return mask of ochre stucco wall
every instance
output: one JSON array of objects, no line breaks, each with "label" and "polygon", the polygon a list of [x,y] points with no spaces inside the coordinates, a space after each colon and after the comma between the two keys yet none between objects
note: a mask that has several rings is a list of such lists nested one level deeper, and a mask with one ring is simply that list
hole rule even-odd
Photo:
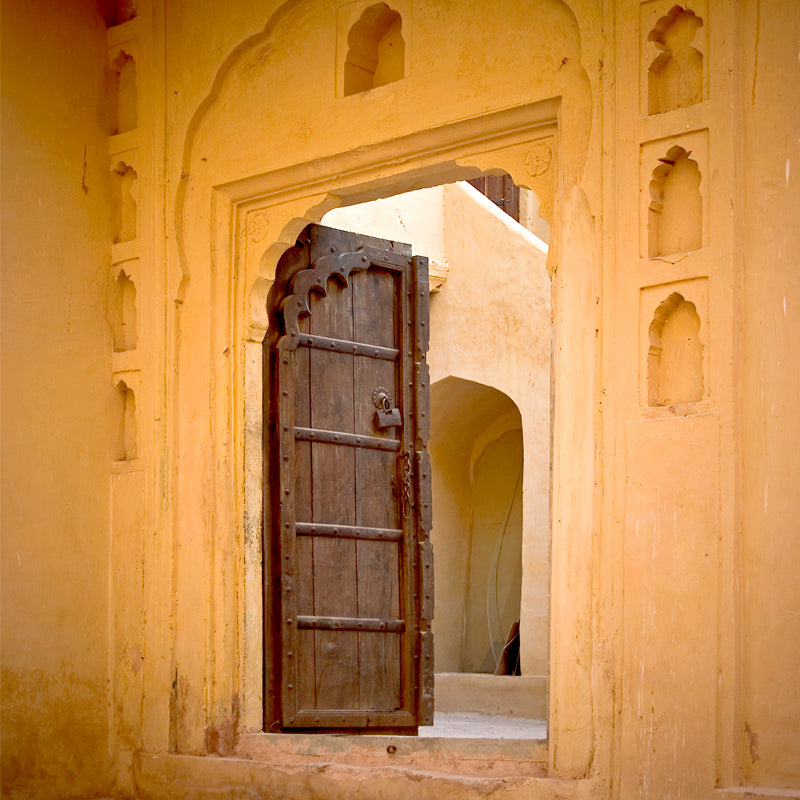
[{"label": "ochre stucco wall", "polygon": [[[648,34],[674,4],[544,0],[401,2],[409,74],[368,94],[337,97],[339,5],[315,0],[238,2],[235,12],[213,0],[139,2],[140,24],[116,33],[138,40],[141,119],[150,118],[150,164],[139,173],[150,229],[139,256],[151,258],[153,280],[138,295],[148,312],[140,322],[140,481],[153,489],[108,499],[118,422],[106,311],[111,208],[106,190],[105,34],[93,2],[23,3],[3,7],[3,426],[3,790],[13,797],[76,797],[108,788],[113,731],[127,737],[116,762],[120,787],[144,797],[194,797],[259,789],[290,798],[407,796],[437,789],[442,797],[722,798],[795,796],[800,785],[797,561],[799,390],[794,345],[800,335],[798,75],[796,3],[693,0],[684,4],[704,19],[693,41],[704,55],[699,102],[648,115],[648,66],[658,53]],[[497,166],[535,190],[551,181],[554,361],[549,742],[508,767],[513,773],[483,780],[410,776],[413,753],[398,772],[384,748],[365,754],[350,741],[317,758],[307,744],[283,744],[293,765],[193,755],[244,753],[235,737],[260,725],[260,307],[278,256],[304,225],[340,203],[456,178]],[[649,328],[655,309],[674,292],[694,304],[702,347],[703,398],[673,407],[648,403]],[[699,168],[699,249],[650,257],[651,178],[674,145],[690,151]],[[324,759],[382,764],[380,775],[307,766]],[[137,537],[110,545],[112,517],[141,525]],[[131,573],[108,568],[117,545]],[[131,662],[127,637],[145,644]]]},{"label": "ochre stucco wall", "polygon": [[108,649],[109,471],[115,439],[115,393],[109,378],[111,339],[106,316],[106,271],[110,243],[106,139],[105,26],[96,8],[84,3],[4,3],[2,23],[2,510],[2,792],[8,798],[66,798],[106,792],[110,781]]},{"label": "ochre stucco wall", "polygon": [[742,392],[737,425],[741,440],[741,585],[744,591],[739,600],[742,616],[742,699],[741,764],[746,783],[796,788],[800,782],[800,681],[798,675],[800,632],[800,585],[793,565],[800,563],[800,458],[796,444],[800,427],[800,376],[796,346],[800,338],[800,137],[800,103],[794,86],[800,76],[798,61],[799,14],[787,15],[784,4],[771,0],[741,12],[743,68],[739,88],[744,120],[741,144],[743,182],[741,274],[742,304],[734,320],[741,354],[736,387]]}]

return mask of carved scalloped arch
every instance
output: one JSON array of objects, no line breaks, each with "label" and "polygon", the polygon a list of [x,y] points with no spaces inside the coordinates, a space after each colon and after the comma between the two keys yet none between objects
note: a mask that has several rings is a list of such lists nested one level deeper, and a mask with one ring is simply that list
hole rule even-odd
[{"label": "carved scalloped arch", "polygon": [[[309,300],[311,292],[315,292],[323,297],[327,297],[327,285],[329,280],[333,280],[344,289],[349,285],[349,278],[351,274],[363,271],[376,263],[400,266],[406,265],[407,260],[404,256],[370,247],[361,247],[357,251],[322,256],[308,268],[297,272],[291,280],[289,292],[280,300],[280,288],[269,300],[270,319],[276,322],[281,336],[278,347],[291,350],[297,347],[300,335],[299,326],[300,319],[311,315]],[[297,251],[302,248],[298,244]]]},{"label": "carved scalloped arch", "polygon": [[[231,180],[231,175],[211,175],[209,170],[233,140],[221,133],[204,150],[199,146],[212,124],[213,110],[233,88],[236,71],[246,65],[267,65],[272,58],[273,35],[282,26],[290,27],[293,15],[299,14],[305,19],[312,19],[316,0],[287,0],[279,3],[263,28],[240,42],[228,53],[215,74],[209,91],[191,115],[184,138],[180,177],[175,194],[174,215],[178,260],[180,269],[170,293],[182,303],[191,272],[190,265],[203,258],[208,246],[206,233],[197,236],[192,226],[203,217],[207,191],[212,186]],[[525,0],[525,5],[530,7],[530,20],[540,19],[545,12],[559,21],[554,29],[558,35],[547,38],[560,44],[559,57],[553,61],[553,93],[567,98],[563,88],[565,81],[571,73],[578,79],[563,108],[564,123],[584,144],[577,149],[576,157],[565,159],[563,168],[569,184],[578,181],[584,168],[591,123],[591,85],[587,74],[581,63],[581,28],[574,10],[574,0]],[[272,248],[270,257],[265,258],[263,269],[249,290],[255,331],[264,331],[263,320],[258,317],[267,290],[263,280],[269,280],[277,259],[271,260],[281,248]],[[320,219],[310,212],[297,221],[296,229]],[[290,246],[291,235],[279,237],[285,246]],[[208,159],[206,150],[218,154],[212,159]]]}]

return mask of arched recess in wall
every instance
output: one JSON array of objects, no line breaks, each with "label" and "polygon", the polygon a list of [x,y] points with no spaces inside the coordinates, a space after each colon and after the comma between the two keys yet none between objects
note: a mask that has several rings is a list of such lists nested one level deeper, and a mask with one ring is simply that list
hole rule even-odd
[{"label": "arched recess in wall", "polygon": [[118,400],[117,427],[117,435],[115,445],[115,461],[130,461],[137,458],[137,441],[138,437],[135,393],[124,380],[120,380],[116,387]]},{"label": "arched recess in wall", "polygon": [[654,43],[660,52],[650,65],[648,72],[648,114],[657,114],[698,103],[703,99],[703,53],[691,45],[697,31],[703,24],[703,20],[692,11],[677,5],[671,8],[667,15],[661,17],[646,38]]},{"label": "arched recess in wall", "polygon": [[[437,560],[435,628],[436,672],[496,672],[510,630],[519,622],[522,580],[522,480],[523,458],[522,425],[518,407],[506,394],[492,387],[450,376],[431,386],[431,431],[430,448],[432,463],[434,523],[431,536]],[[508,672],[519,671],[517,643]]]},{"label": "arched recess in wall", "polygon": [[[180,274],[170,294],[182,302],[173,335],[186,343],[199,335],[190,309],[233,289],[243,292],[241,319],[227,321],[248,350],[259,350],[239,376],[218,376],[236,400],[235,415],[258,420],[262,403],[260,376],[261,341],[267,328],[266,297],[280,255],[293,246],[300,231],[342,201],[343,191],[368,199],[420,187],[431,173],[421,174],[415,167],[431,154],[421,147],[423,134],[445,135],[451,124],[432,129],[437,120],[451,120],[459,132],[456,147],[466,160],[475,154],[475,170],[435,181],[472,177],[484,170],[485,150],[474,144],[477,129],[484,131],[517,114],[560,97],[559,128],[565,130],[553,168],[560,192],[559,220],[566,220],[573,234],[560,243],[558,222],[551,252],[558,252],[558,263],[575,267],[565,272],[558,291],[579,303],[597,277],[593,212],[580,183],[586,167],[595,98],[582,60],[580,27],[573,11],[561,0],[506,0],[489,25],[493,46],[505,52],[511,34],[519,68],[537,79],[523,108],[507,102],[507,61],[496,59],[477,85],[468,84],[474,73],[436,73],[422,83],[425,96],[437,94],[444,102],[434,110],[419,105],[407,119],[408,137],[399,142],[387,131],[385,107],[365,102],[357,120],[365,147],[338,149],[341,135],[354,122],[323,99],[317,108],[329,127],[314,125],[307,141],[309,153],[323,159],[313,162],[315,193],[298,201],[294,187],[307,185],[307,162],[296,164],[283,131],[262,125],[262,117],[252,113],[254,92],[280,103],[284,91],[313,54],[297,36],[303,4],[284,3],[261,32],[242,42],[223,63],[208,94],[198,106],[188,126],[173,209]],[[581,382],[566,390],[561,404],[568,409],[553,436],[570,444],[568,458],[587,464],[585,487],[557,523],[563,529],[590,516],[594,437],[592,391],[596,349],[595,336],[577,315],[559,330],[563,335],[562,359],[581,376]],[[244,653],[242,717],[250,725],[259,725],[263,681],[260,616],[254,613],[262,599],[261,561],[246,558],[242,590],[248,610],[237,652]],[[245,426],[244,476],[211,468],[215,485],[242,482],[247,553],[259,553],[262,503],[260,433],[256,427]],[[238,241],[229,226],[245,203],[256,200],[268,174],[274,182],[275,204],[270,212],[268,238],[256,246],[253,239]],[[555,606],[554,629],[591,631],[588,615],[592,599],[588,582],[570,590],[569,601]],[[579,659],[563,664],[558,683],[581,697],[590,697],[590,639],[583,637],[576,645]],[[450,59],[454,48],[485,45],[486,27],[464,25],[465,35],[443,41]],[[250,251],[233,281],[226,250],[211,245],[221,237]],[[175,453],[191,462],[205,460],[205,452],[176,428]],[[185,349],[175,365],[176,383],[183,383],[191,372]],[[216,215],[210,226],[207,211],[219,199],[236,213]],[[195,488],[184,485],[177,503],[190,507]],[[181,415],[191,415],[200,398],[187,396]],[[578,734],[580,754],[591,752],[590,735]],[[569,720],[588,715],[592,703],[580,703]],[[504,158],[491,165],[524,175]],[[217,665],[234,663],[234,655],[227,651],[217,659]],[[285,106],[287,120],[293,125],[297,113]],[[216,440],[218,432],[214,422],[207,435]],[[575,554],[583,570],[585,552]],[[407,84],[411,100],[416,90],[409,80]],[[314,110],[301,110],[315,122]],[[588,433],[572,436],[572,427]],[[517,22],[509,32],[509,16]],[[352,172],[367,163],[366,172]],[[463,114],[473,115],[462,126]],[[418,6],[435,10],[435,3]]]},{"label": "arched recess in wall", "polygon": [[[286,2],[270,19],[263,30],[242,41],[220,66],[208,95],[197,106],[186,131],[180,181],[175,192],[174,215],[181,275],[175,296],[182,297],[191,259],[207,257],[208,228],[193,230],[212,188],[243,177],[229,172],[233,145],[254,148],[248,162],[253,176],[269,170],[284,146],[252,114],[251,104],[254,91],[279,92],[290,70],[278,69],[274,58],[261,57],[286,36],[295,31],[303,19],[294,17],[300,6]],[[507,7],[492,20],[499,32],[523,42],[520,69],[534,69],[541,87],[534,101],[542,102],[561,97],[560,123],[569,131],[569,157],[561,158],[557,168],[563,172],[564,186],[577,188],[586,164],[595,103],[588,74],[582,63],[580,25],[574,12],[566,0],[505,0]],[[300,231],[309,223],[318,222],[324,214],[342,201],[337,194],[317,197],[293,219],[271,222],[270,244],[263,248],[259,273],[249,287],[247,300],[249,335],[263,337],[268,327],[264,307],[277,262],[284,251],[293,246]],[[477,87],[458,86],[463,76],[446,75],[440,91],[448,96],[475,96]],[[537,180],[556,163],[549,158],[543,164],[536,150],[534,160],[527,166],[526,173]],[[580,215],[590,210],[582,188],[567,196]],[[385,195],[455,179],[450,177],[430,183],[406,183]],[[491,74],[481,75],[480,93],[487,92],[486,101],[491,101]],[[374,108],[365,105],[364,125],[375,126]],[[427,113],[420,108],[415,114],[413,127],[422,129]],[[339,130],[349,119],[348,115],[325,118]],[[330,186],[340,184],[338,169],[328,175]],[[499,60],[495,67],[504,77],[508,72]],[[546,30],[559,30],[561,35],[555,38],[547,35]],[[518,184],[527,185],[529,178],[514,177]],[[463,180],[475,176],[466,172],[454,177]],[[512,16],[516,21],[511,32],[507,27]],[[219,111],[224,104],[228,111],[220,118]],[[234,163],[243,164],[240,151]],[[301,59],[301,47],[292,48]],[[206,153],[214,152],[218,155],[210,160]],[[358,153],[349,150],[348,161]],[[374,188],[370,192],[370,199],[376,196]],[[327,138],[319,128],[319,137]]]},{"label": "arched recess in wall", "polygon": [[399,80],[404,76],[405,44],[401,31],[402,27],[402,19],[399,13],[393,10],[385,3],[377,3],[366,8],[359,19],[351,28],[348,37],[348,48],[344,68],[344,95],[355,94]]},{"label": "arched recess in wall", "polygon": [[111,117],[110,134],[114,135],[132,130],[137,127],[138,112],[137,107],[137,89],[136,66],[134,58],[122,49],[111,62],[109,69],[109,92],[111,108]]},{"label": "arched recess in wall", "polygon": [[111,318],[115,352],[131,351],[137,347],[137,311],[136,288],[134,282],[124,269],[120,269],[114,283],[111,313]]},{"label": "arched recess in wall", "polygon": [[137,235],[137,205],[135,197],[135,186],[137,179],[137,172],[127,163],[120,161],[112,172],[112,188],[113,206],[112,231],[114,244],[134,240]]},{"label": "arched recess in wall", "polygon": [[104,15],[106,27],[112,27],[129,21],[133,19],[137,16],[137,4],[136,0],[108,0],[104,4]]},{"label": "arched recess in wall", "polygon": [[703,362],[703,346],[700,336],[701,323],[695,304],[686,300],[681,294],[674,292],[658,305],[649,328],[650,345],[648,355],[648,401],[650,406],[667,406],[702,401],[704,393]]},{"label": "arched recess in wall", "polygon": [[689,157],[691,153],[678,146],[672,146],[664,157],[659,159],[660,164],[653,171],[649,188],[651,200],[648,211],[648,256],[653,257],[669,255],[674,253],[701,249],[703,236],[702,197],[700,191],[701,175],[698,163]]}]

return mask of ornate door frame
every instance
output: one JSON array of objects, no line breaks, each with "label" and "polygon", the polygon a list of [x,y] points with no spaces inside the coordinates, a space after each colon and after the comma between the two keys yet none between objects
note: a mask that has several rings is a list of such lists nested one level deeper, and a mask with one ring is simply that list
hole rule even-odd
[{"label": "ornate door frame", "polygon": [[[213,422],[212,436],[224,456],[213,480],[220,488],[217,521],[231,536],[231,549],[244,554],[238,565],[223,558],[209,567],[214,585],[230,586],[211,611],[224,622],[217,637],[226,646],[205,669],[219,695],[219,708],[235,694],[240,723],[246,731],[261,728],[263,702],[262,569],[261,546],[262,480],[261,435],[262,423],[261,344],[268,326],[266,302],[278,259],[308,223],[318,221],[332,208],[405,191],[473,177],[490,170],[507,171],[517,184],[535,190],[553,231],[548,266],[554,281],[554,370],[568,378],[555,386],[553,444],[550,742],[550,764],[563,778],[585,775],[594,748],[592,569],[594,530],[598,522],[596,433],[599,342],[587,320],[600,312],[595,302],[601,280],[594,221],[580,183],[587,143],[578,136],[561,142],[560,126],[565,114],[559,97],[481,115],[385,141],[356,152],[339,153],[248,177],[199,185],[178,195],[177,219],[190,222],[179,240],[184,273],[174,289],[180,300],[187,284],[190,264],[209,260],[209,292],[217,309],[226,308],[211,332],[212,352],[238,342],[240,357],[212,365],[212,385],[225,388],[231,404]],[[229,620],[239,620],[231,642]],[[560,234],[569,225],[569,237]]]}]

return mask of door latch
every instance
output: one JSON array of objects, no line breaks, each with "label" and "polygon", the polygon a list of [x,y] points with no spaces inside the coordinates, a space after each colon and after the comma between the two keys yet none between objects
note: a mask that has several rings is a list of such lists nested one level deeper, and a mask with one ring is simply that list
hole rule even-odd
[{"label": "door latch", "polygon": [[372,394],[372,403],[376,406],[375,423],[379,429],[383,429],[401,426],[402,422],[401,414],[399,409],[392,406],[392,401],[391,396],[386,388],[382,387],[377,387]]}]

